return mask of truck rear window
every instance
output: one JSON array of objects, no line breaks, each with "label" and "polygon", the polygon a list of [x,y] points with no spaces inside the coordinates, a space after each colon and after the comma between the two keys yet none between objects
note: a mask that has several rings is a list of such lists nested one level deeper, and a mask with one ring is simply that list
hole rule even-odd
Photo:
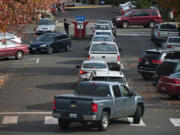
[{"label": "truck rear window", "polygon": [[91,49],[90,51],[94,51],[103,52],[117,52],[117,50],[114,44],[94,44]]},{"label": "truck rear window", "polygon": [[169,38],[169,41],[167,42],[172,43],[180,43],[180,38]]},{"label": "truck rear window", "polygon": [[146,51],[147,52],[143,55],[145,56],[152,59],[160,59],[161,55],[161,53],[160,52]]},{"label": "truck rear window", "polygon": [[161,24],[160,26],[160,30],[175,30],[176,32],[177,29],[175,24]]},{"label": "truck rear window", "polygon": [[94,78],[91,80],[97,81],[103,81],[112,82],[116,82],[125,83],[124,79],[121,77],[93,77]]},{"label": "truck rear window", "polygon": [[109,87],[108,86],[93,84],[80,84],[76,87],[75,92],[75,94],[79,95],[94,96],[100,96],[104,97],[112,95],[110,93]]}]

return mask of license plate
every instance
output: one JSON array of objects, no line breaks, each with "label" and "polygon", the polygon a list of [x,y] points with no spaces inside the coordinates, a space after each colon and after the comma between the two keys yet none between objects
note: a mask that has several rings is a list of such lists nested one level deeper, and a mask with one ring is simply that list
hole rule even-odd
[{"label": "license plate", "polygon": [[36,50],[36,48],[32,48],[32,50]]},{"label": "license plate", "polygon": [[149,61],[145,61],[145,65],[149,65],[150,64]]},{"label": "license plate", "polygon": [[70,113],[69,116],[71,118],[77,118],[77,114],[74,114]]}]

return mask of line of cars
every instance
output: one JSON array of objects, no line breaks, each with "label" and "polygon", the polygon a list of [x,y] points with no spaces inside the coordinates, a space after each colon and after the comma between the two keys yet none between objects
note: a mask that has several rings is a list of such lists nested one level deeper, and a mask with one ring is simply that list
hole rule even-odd
[{"label": "line of cars", "polygon": [[[119,49],[115,41],[115,37],[109,24],[110,21],[101,20],[96,24],[93,30],[94,31],[92,39],[89,44],[88,49],[89,49],[88,56],[88,60],[84,60],[82,64],[75,66],[79,69],[78,78],[78,83],[73,94],[55,95],[53,102],[53,117],[58,118],[58,122],[59,126],[63,129],[67,129],[71,123],[75,122],[90,123],[95,127],[102,131],[107,130],[108,126],[111,119],[115,119],[123,117],[132,117],[135,124],[139,123],[144,113],[144,98],[134,92],[130,89],[127,81],[122,71],[120,71],[120,54]],[[102,25],[100,22],[103,22]]]},{"label": "line of cars", "polygon": [[168,94],[171,98],[175,98],[179,96],[180,96],[180,85],[179,81],[180,63],[180,38],[178,28],[176,24],[174,23],[162,23],[154,25],[156,26],[152,29],[151,40],[155,42],[157,46],[158,45],[162,48],[156,49],[150,49],[145,51],[139,58],[139,62],[137,67],[138,71],[142,76],[145,80],[153,80],[153,84],[157,86],[157,90],[159,93],[163,93]]}]

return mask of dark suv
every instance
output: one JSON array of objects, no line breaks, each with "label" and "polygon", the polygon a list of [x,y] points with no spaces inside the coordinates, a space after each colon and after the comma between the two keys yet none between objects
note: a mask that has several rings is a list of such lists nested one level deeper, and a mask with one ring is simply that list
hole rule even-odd
[{"label": "dark suv", "polygon": [[37,38],[37,39],[29,45],[29,47],[30,53],[39,52],[44,52],[50,54],[54,52],[62,50],[69,51],[70,51],[71,47],[71,41],[70,37],[63,33],[46,33],[38,37]]},{"label": "dark suv", "polygon": [[123,16],[118,16],[114,17],[113,21],[116,25],[117,27],[121,27],[126,28],[130,25],[141,25],[145,27],[148,27],[153,28],[156,23],[158,23],[162,22],[161,16],[158,10],[156,9],[136,9],[132,10],[128,12]]},{"label": "dark suv", "polygon": [[175,73],[180,71],[180,60],[166,60],[158,66],[155,73],[153,77],[153,82],[154,80],[153,84],[156,85],[157,85],[158,82],[161,76],[168,76]]},{"label": "dark suv", "polygon": [[156,70],[156,69],[164,60],[169,59],[180,59],[180,52],[177,52],[169,50],[155,49],[150,49],[152,50],[148,50],[144,52],[142,56],[139,57],[139,63],[137,69],[138,67],[138,71],[142,76],[145,80],[150,80],[154,74]]}]

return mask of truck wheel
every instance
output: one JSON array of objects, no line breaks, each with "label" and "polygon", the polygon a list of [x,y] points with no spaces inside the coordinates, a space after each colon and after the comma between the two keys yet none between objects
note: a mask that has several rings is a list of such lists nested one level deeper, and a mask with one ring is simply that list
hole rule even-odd
[{"label": "truck wheel", "polygon": [[65,129],[69,128],[70,122],[68,120],[58,119],[58,124],[61,129]]},{"label": "truck wheel", "polygon": [[15,56],[16,59],[19,60],[23,59],[23,52],[21,51],[17,51],[16,55]]},{"label": "truck wheel", "polygon": [[139,105],[137,105],[137,108],[135,114],[133,118],[133,123],[135,124],[139,124],[141,119],[141,106]]},{"label": "truck wheel", "polygon": [[109,124],[109,116],[107,112],[103,112],[101,118],[101,119],[98,123],[98,130],[102,131],[106,130]]}]

